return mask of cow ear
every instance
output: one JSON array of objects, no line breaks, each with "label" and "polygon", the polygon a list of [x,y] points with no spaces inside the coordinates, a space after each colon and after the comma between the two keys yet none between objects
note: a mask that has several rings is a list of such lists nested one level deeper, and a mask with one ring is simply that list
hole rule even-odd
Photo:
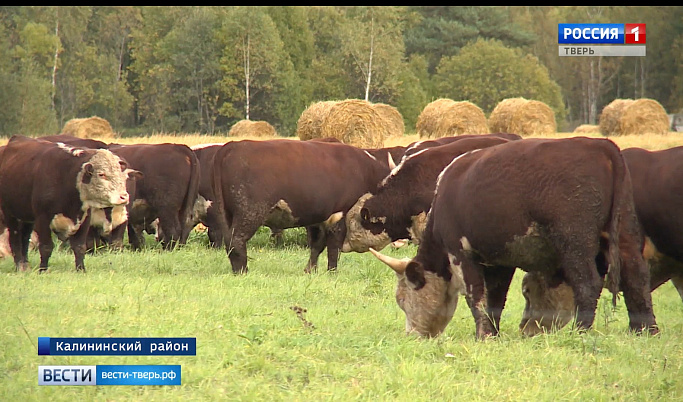
[{"label": "cow ear", "polygon": [[144,176],[142,172],[132,169],[127,169],[127,174],[128,178],[135,180],[141,180]]},{"label": "cow ear", "polygon": [[412,286],[414,290],[418,290],[425,286],[426,282],[424,274],[424,269],[421,263],[415,261],[411,261],[407,266],[405,272],[405,276],[408,281]]},{"label": "cow ear", "polygon": [[94,171],[94,167],[91,163],[88,163],[84,164],[83,169],[82,182],[86,184],[89,184],[93,175]]},{"label": "cow ear", "polygon": [[361,207],[360,214],[361,220],[365,221],[369,221],[370,217],[370,214],[368,209],[364,207],[362,209]]}]

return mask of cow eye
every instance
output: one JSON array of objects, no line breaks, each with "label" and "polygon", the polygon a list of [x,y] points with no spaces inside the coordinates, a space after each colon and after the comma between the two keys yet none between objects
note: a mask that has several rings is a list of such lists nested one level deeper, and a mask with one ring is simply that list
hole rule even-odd
[{"label": "cow eye", "polygon": [[99,171],[98,176],[102,178],[106,178],[107,177],[105,173],[104,172],[100,172]]},{"label": "cow eye", "polygon": [[368,221],[370,218],[370,214],[368,209],[366,208],[362,208],[360,212],[361,219],[364,221]]}]

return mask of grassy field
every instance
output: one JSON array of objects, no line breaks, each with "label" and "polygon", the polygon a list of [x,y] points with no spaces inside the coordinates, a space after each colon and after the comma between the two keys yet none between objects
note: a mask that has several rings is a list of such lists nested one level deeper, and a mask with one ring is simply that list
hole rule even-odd
[{"label": "grassy field", "polygon": [[[86,257],[87,274],[75,273],[71,252],[56,249],[47,274],[17,273],[10,259],[0,260],[0,401],[156,401],[235,400],[264,401],[375,400],[390,401],[463,400],[546,401],[565,400],[626,401],[683,400],[683,302],[670,283],[653,292],[654,309],[662,332],[655,337],[628,334],[628,321],[623,299],[613,311],[610,294],[605,291],[599,303],[594,329],[581,335],[567,328],[557,333],[530,338],[523,337],[517,329],[524,305],[520,291],[521,271],[516,274],[502,319],[501,337],[483,342],[474,341],[474,322],[463,298],[444,335],[428,341],[404,334],[404,315],[394,300],[395,273],[368,254],[342,254],[337,273],[318,272],[308,275],[302,272],[308,256],[303,229],[285,230],[284,247],[272,245],[268,230],[261,229],[249,244],[249,274],[233,276],[224,250],[209,249],[204,233],[193,233],[187,245],[168,253],[159,249],[149,236],[144,251],[102,252]],[[38,365],[95,365],[99,364],[178,364],[182,366],[182,386],[127,386],[38,387]],[[197,337],[197,356],[37,356],[37,337]],[[637,146],[657,150],[683,144],[674,133],[669,136],[613,139],[622,147]],[[228,139],[193,136],[153,136],[129,142],[222,142]],[[412,245],[386,252],[397,257],[414,256],[416,249]],[[38,266],[39,255],[30,253],[31,266]],[[395,142],[408,143],[418,138],[407,136]],[[292,307],[307,309],[299,316]],[[323,254],[319,266],[327,266]]]}]

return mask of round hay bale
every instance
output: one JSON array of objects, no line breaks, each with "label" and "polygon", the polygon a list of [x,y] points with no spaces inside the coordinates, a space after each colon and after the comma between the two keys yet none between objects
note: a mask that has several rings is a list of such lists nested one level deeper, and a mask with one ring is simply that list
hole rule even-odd
[{"label": "round hay bale", "polygon": [[598,125],[585,124],[581,124],[583,125],[580,125],[574,129],[573,133],[578,134],[598,134],[600,133],[600,129]]},{"label": "round hay bale", "polygon": [[420,138],[426,137],[427,138],[431,138],[437,127],[441,110],[455,103],[453,100],[445,98],[440,98],[426,105],[416,121],[416,131]]},{"label": "round hay bale", "polygon": [[515,133],[522,136],[529,135],[544,135],[556,133],[557,129],[554,112],[549,106],[542,102],[519,97],[505,99],[498,103],[492,112],[488,120],[489,126],[492,132],[502,132]]},{"label": "round hay bale", "polygon": [[335,138],[346,144],[352,145],[363,148],[382,148],[385,138],[389,137],[389,126],[379,113],[374,109],[371,103],[363,100],[353,99],[340,101],[333,105],[324,119],[322,123],[320,136]]},{"label": "round hay bale", "polygon": [[434,101],[427,105],[418,117],[416,124],[416,130],[420,138],[437,138],[467,134],[484,134],[489,132],[488,124],[484,113],[478,106],[468,101],[455,101],[446,98],[442,98]]},{"label": "round hay bale", "polygon": [[300,140],[309,140],[315,138],[321,138],[321,126],[324,119],[327,115],[331,107],[335,105],[338,101],[323,101],[311,104],[308,108],[303,111],[297,122],[297,126],[296,133]]},{"label": "round hay bale", "polygon": [[66,134],[81,138],[88,139],[96,138],[101,139],[109,139],[117,137],[108,121],[102,118],[95,116],[87,118],[75,118],[67,121],[62,130],[61,134]]},{"label": "round hay bale", "polygon": [[[653,99],[642,98],[628,102],[623,102],[618,116],[608,116],[613,126],[608,127],[613,131],[601,131],[604,135],[611,135],[616,136],[621,135],[654,134],[665,134],[669,132],[669,123],[666,111],[663,106]],[[604,108],[600,120],[602,123],[602,116],[611,104]]]},{"label": "round hay bale", "polygon": [[624,108],[635,101],[632,99],[616,99],[603,108],[599,120],[599,126],[601,134],[605,136],[618,135],[619,125]]},{"label": "round hay bale", "polygon": [[374,103],[372,106],[384,119],[388,127],[389,136],[403,136],[405,132],[405,126],[404,122],[403,117],[396,107],[382,103]]},{"label": "round hay bale", "polygon": [[228,136],[233,137],[271,137],[278,135],[275,129],[272,125],[265,121],[253,121],[244,119],[239,121],[233,125],[228,133]]}]

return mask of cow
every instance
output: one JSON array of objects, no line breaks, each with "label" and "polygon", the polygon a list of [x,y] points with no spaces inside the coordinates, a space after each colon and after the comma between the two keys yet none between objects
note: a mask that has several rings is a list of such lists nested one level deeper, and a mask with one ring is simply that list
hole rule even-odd
[{"label": "cow", "polygon": [[415,243],[419,243],[424,227],[426,215],[430,208],[438,176],[445,167],[456,157],[466,152],[512,141],[505,138],[496,136],[471,136],[449,142],[444,145],[426,148],[403,159],[381,183],[375,190],[362,196],[345,216],[347,229],[342,251],[367,252],[371,247],[379,251],[390,243],[403,239],[410,239]]},{"label": "cow", "polygon": [[208,144],[201,144],[190,147],[197,157],[200,167],[200,179],[197,198],[193,208],[189,225],[191,229],[200,223],[207,227],[207,232],[209,240],[209,244],[214,247],[223,247],[222,234],[220,230],[213,202],[214,198],[212,182],[213,182],[213,163],[216,152],[226,143],[212,143]]},{"label": "cow", "polygon": [[5,147],[0,165],[0,208],[9,231],[10,243],[17,270],[29,270],[27,255],[31,233],[34,229],[38,236],[41,272],[48,269],[48,262],[53,249],[52,232],[68,240],[75,257],[75,269],[84,271],[85,237],[90,227],[91,210],[120,206],[128,203],[129,197],[125,187],[127,162],[107,150],[83,148],[20,136],[13,136]]},{"label": "cow", "polygon": [[610,291],[622,287],[628,312],[630,329],[639,333],[646,330],[653,334],[658,333],[649,290],[649,272],[640,253],[642,238],[635,212],[630,174],[618,147],[611,140],[576,137],[564,139],[524,139],[466,153],[454,159],[443,171],[438,180],[423,239],[414,258],[401,260],[386,256],[371,248],[372,253],[392,268],[398,275],[396,299],[406,316],[406,330],[427,337],[439,336],[452,318],[460,294],[464,294],[475,321],[477,340],[497,335],[502,311],[515,269],[561,275],[572,288],[577,300],[577,327],[583,331],[592,327],[603,282],[596,268],[596,257],[601,253],[609,268],[608,280]]},{"label": "cow", "polygon": [[311,254],[305,270],[309,272],[315,269],[320,251],[328,247],[328,270],[335,271],[343,236],[343,215],[361,195],[373,189],[389,172],[389,167],[364,150],[343,143],[279,139],[275,140],[253,141],[248,140],[228,142],[219,149],[214,159],[214,194],[225,245],[234,273],[247,273],[246,243],[260,226],[283,228],[309,227]]},{"label": "cow", "polygon": [[176,244],[185,244],[191,229],[188,224],[193,206],[197,198],[200,181],[200,166],[196,155],[188,146],[181,144],[163,143],[165,144],[134,144],[130,145],[110,144],[109,149],[115,154],[126,160],[132,168],[142,173],[142,179],[136,180],[134,200],[128,219],[128,231],[129,241],[134,250],[140,249],[144,241],[142,230],[156,219],[159,218],[160,241],[164,249],[173,249]]},{"label": "cow", "polygon": [[[86,240],[86,249],[90,252],[107,243],[113,249],[123,249],[123,237],[128,221],[128,216],[131,210],[135,192],[135,182],[143,177],[142,173],[133,169],[127,168],[126,172],[127,176],[126,188],[129,195],[129,202],[124,206],[119,206],[101,209],[93,209],[91,212],[91,229],[88,234]],[[40,137],[40,139],[52,142],[66,144],[72,146],[85,147],[95,149],[108,149],[109,144],[98,140],[78,137],[67,134],[60,134]]]},{"label": "cow", "polygon": [[[643,255],[650,268],[650,290],[653,291],[670,279],[683,300],[683,217],[678,210],[683,200],[683,146],[657,151],[650,151],[640,148],[628,148],[621,151],[627,164],[633,184],[633,194],[637,216],[645,237],[643,245]],[[544,331],[550,331],[561,328],[573,320],[575,307],[573,290],[560,278],[546,277],[538,273],[524,275],[522,282],[522,291],[526,303],[520,327],[521,331],[527,335],[532,336]],[[598,265],[598,272],[604,276],[605,268]]]}]

